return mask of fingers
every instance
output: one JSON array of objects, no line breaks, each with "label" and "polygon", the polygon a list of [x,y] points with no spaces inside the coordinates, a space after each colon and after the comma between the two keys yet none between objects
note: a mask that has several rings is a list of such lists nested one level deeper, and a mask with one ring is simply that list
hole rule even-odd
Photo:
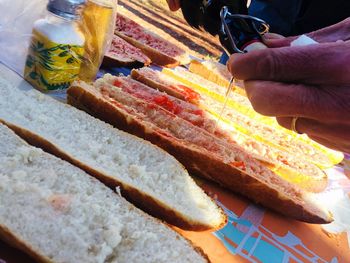
[{"label": "fingers", "polygon": [[[318,142],[327,147],[346,152],[350,152],[350,135],[349,131],[350,129],[350,125],[345,124],[333,124],[323,123],[315,120],[304,118],[298,118],[295,126],[297,131],[301,133],[307,134],[310,138]],[[278,123],[283,127],[291,130],[292,117],[282,117],[277,119]]]},{"label": "fingers", "polygon": [[[301,118],[298,118],[295,124],[295,128],[298,133],[303,134],[307,134],[310,136],[317,136],[319,137],[321,133],[325,132],[326,126],[321,122],[316,120],[304,118],[300,117]],[[287,129],[292,130],[292,117],[277,117],[277,122],[283,127]]]},{"label": "fingers", "polygon": [[252,81],[244,81],[244,86],[248,97],[251,102],[254,109],[261,114],[268,116],[285,117],[294,116],[308,118],[321,121],[350,123],[349,115],[350,117],[350,89],[348,86],[335,88],[334,87],[328,88],[285,83],[268,81]]},{"label": "fingers", "polygon": [[289,37],[287,38],[281,35],[273,33],[268,33],[263,36],[263,41],[268,47],[272,48],[285,47],[289,47],[291,42],[297,38],[298,37]]},{"label": "fingers", "polygon": [[350,147],[349,142],[339,141],[330,140],[326,139],[316,136],[307,136],[311,139],[331,149],[343,152],[348,153],[350,152]]},{"label": "fingers", "polygon": [[180,0],[167,0],[168,5],[170,10],[172,11],[176,11],[180,9]]},{"label": "fingers", "polygon": [[307,34],[309,36],[318,42],[322,43],[329,42],[335,42],[339,40],[344,40],[342,41],[350,40],[350,17],[336,24]]},{"label": "fingers", "polygon": [[350,42],[345,42],[341,43],[334,43],[320,44],[298,47],[285,47],[251,51],[250,53],[244,54],[235,54],[231,56],[227,64],[229,70],[236,78],[244,80],[250,80],[255,79],[294,82],[317,85],[324,84],[340,85],[349,83],[350,79],[350,49]]},{"label": "fingers", "polygon": [[263,39],[268,40],[282,40],[286,38],[282,35],[275,33],[267,33],[263,35]]},{"label": "fingers", "polygon": [[[350,17],[334,25],[306,34],[311,38],[320,43],[328,43],[335,42],[341,40],[345,41],[350,39]],[[284,47],[290,46],[290,43],[294,40],[300,36],[284,37],[278,34],[272,33],[268,33],[263,36],[263,40],[266,45],[271,48]]]}]

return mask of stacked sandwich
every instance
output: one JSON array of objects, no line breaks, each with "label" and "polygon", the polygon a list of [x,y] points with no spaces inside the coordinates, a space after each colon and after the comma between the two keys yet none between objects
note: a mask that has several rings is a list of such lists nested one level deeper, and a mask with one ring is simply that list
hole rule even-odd
[{"label": "stacked sandwich", "polygon": [[172,154],[193,174],[204,177],[269,208],[296,219],[313,223],[326,223],[332,220],[331,215],[318,204],[314,193],[324,190],[327,185],[327,177],[320,167],[329,167],[342,160],[342,154],[327,149],[305,138],[300,138],[277,127],[272,119],[261,116],[254,112],[247,98],[234,92],[230,98],[229,108],[223,121],[218,123],[216,116],[223,105],[225,89],[211,82],[207,83],[204,79],[181,68],[161,72],[146,68],[137,70],[133,70],[130,77],[118,77],[107,75],[90,85],[77,80],[68,91],[68,102],[111,124],[116,127],[150,141]]}]

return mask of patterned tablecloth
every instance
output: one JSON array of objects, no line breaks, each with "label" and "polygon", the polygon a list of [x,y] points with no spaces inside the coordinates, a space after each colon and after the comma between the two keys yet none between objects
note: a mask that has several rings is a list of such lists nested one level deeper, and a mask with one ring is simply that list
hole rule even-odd
[{"label": "patterned tablecloth", "polygon": [[222,229],[213,233],[198,233],[179,231],[184,235],[189,238],[196,244],[203,248],[213,262],[253,262],[274,263],[297,262],[323,263],[350,262],[350,180],[345,176],[343,168],[335,168],[327,171],[329,178],[329,187],[319,197],[322,201],[333,213],[335,220],[331,225],[315,225],[304,223],[289,219],[255,205],[250,202],[208,182],[200,182],[201,186],[217,200],[229,217],[229,223]]}]

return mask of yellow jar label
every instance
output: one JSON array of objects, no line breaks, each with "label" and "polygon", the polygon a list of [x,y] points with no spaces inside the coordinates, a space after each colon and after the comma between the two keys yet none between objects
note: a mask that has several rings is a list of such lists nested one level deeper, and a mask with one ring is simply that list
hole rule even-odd
[{"label": "yellow jar label", "polygon": [[84,50],[83,46],[64,44],[58,44],[53,42],[46,37],[35,30],[33,30],[33,34],[27,57],[24,74],[25,79],[37,88],[45,91],[56,90],[60,90],[68,88],[73,81],[78,77],[80,70],[81,63]]}]

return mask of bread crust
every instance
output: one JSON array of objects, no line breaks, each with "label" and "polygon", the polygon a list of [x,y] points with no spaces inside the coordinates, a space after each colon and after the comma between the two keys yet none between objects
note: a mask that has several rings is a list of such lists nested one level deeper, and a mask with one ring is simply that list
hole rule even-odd
[{"label": "bread crust", "polygon": [[[121,194],[142,210],[158,218],[185,230],[197,231],[214,230],[223,227],[227,219],[222,210],[221,209],[223,219],[220,225],[216,226],[200,224],[182,216],[182,215],[170,208],[165,204],[158,200],[121,181],[117,180],[117,178],[106,175],[74,158],[44,138],[37,135],[21,127],[12,124],[0,119],[0,122],[4,124],[14,131],[17,135],[21,137],[30,144],[40,148],[80,168],[101,181],[106,185],[113,189],[118,186],[121,188]],[[74,104],[77,102],[72,100],[72,96],[69,95],[68,102]],[[95,105],[96,107],[101,105],[100,103]],[[86,105],[87,109],[92,106]],[[145,141],[144,143],[149,143]]]},{"label": "bread crust", "polygon": [[55,263],[51,259],[41,254],[36,250],[24,241],[22,240],[13,233],[5,226],[1,224],[0,225],[0,239],[2,240],[11,246],[16,248],[24,252],[36,261],[44,263]]},{"label": "bread crust", "polygon": [[115,34],[129,43],[134,46],[140,49],[144,54],[150,58],[152,62],[160,66],[163,66],[171,68],[178,66],[181,63],[175,58],[173,58],[161,52],[157,51],[157,50],[138,41],[132,38],[127,36],[121,32],[115,31]]},{"label": "bread crust", "polygon": [[331,218],[325,218],[316,214],[311,212],[301,205],[283,196],[275,189],[229,164],[226,164],[221,160],[212,155],[203,148],[196,147],[192,145],[185,145],[179,140],[173,137],[167,137],[155,128],[150,127],[141,120],[129,114],[124,110],[119,108],[105,100],[97,97],[80,86],[74,85],[68,91],[68,100],[71,104],[72,100],[74,105],[80,108],[87,108],[89,113],[109,123],[118,128],[150,141],[162,148],[177,158],[191,173],[205,177],[219,184],[232,191],[238,192],[263,205],[273,210],[293,218],[310,223],[329,223]]}]

